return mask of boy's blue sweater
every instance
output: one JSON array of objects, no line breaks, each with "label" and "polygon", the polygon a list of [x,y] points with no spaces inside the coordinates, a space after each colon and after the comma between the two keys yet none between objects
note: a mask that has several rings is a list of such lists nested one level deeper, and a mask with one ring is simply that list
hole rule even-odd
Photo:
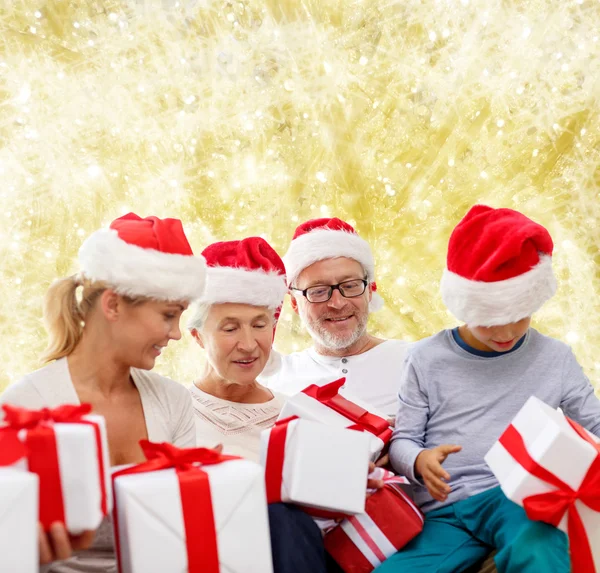
[{"label": "boy's blue sweater", "polygon": [[[508,353],[483,356],[471,352],[447,330],[415,343],[408,351],[399,393],[400,404],[390,450],[391,463],[395,470],[415,481],[415,499],[425,512],[472,496],[499,484],[484,461],[484,456],[530,396],[534,395],[551,406],[561,408],[565,414],[600,437],[600,402],[569,347],[530,328],[519,348]],[[450,455],[442,465],[451,476],[450,484],[452,491],[444,503],[433,500],[420,480],[415,479],[414,468],[415,458],[422,451],[442,444],[457,444],[464,448],[459,453]]]}]

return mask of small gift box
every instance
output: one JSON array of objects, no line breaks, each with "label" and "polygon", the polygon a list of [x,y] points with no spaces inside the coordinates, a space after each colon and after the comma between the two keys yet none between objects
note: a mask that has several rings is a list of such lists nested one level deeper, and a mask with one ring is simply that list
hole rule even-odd
[{"label": "small gift box", "polygon": [[91,405],[66,405],[53,409],[29,410],[4,404],[4,424],[0,426],[0,435],[21,441],[26,450],[24,460],[25,468],[39,477],[39,520],[47,530],[54,521],[63,522],[70,533],[76,535],[86,530],[95,530],[111,509],[108,449],[104,419],[100,416],[88,415],[91,410]]},{"label": "small gift box", "polygon": [[510,425],[486,455],[485,460],[497,477],[506,496],[523,507],[530,519],[547,522],[565,531],[569,538],[573,573],[591,573],[600,572],[600,440],[576,423],[535,397],[531,397],[519,412]]},{"label": "small gift box", "polygon": [[350,428],[366,432],[371,438],[371,448],[372,459],[376,459],[390,439],[393,431],[385,418],[374,413],[373,409],[367,410],[361,405],[342,396],[339,392],[345,382],[345,377],[338,380],[322,386],[310,385],[301,392],[293,396],[286,401],[281,411],[279,419],[285,419],[293,416],[322,423],[327,425]]},{"label": "small gift box", "polygon": [[303,419],[291,418],[278,421],[273,428],[263,431],[261,435],[261,461],[265,467],[265,474],[268,502],[289,502],[322,512],[309,511],[313,516],[330,517],[330,512],[346,515],[364,512],[367,479],[370,454],[370,437],[362,432],[329,426]]},{"label": "small gift box", "polygon": [[0,571],[14,573],[37,573],[39,567],[38,548],[38,479],[36,475],[23,471],[19,471],[14,464],[27,452],[21,441],[0,434]]},{"label": "small gift box", "polygon": [[345,573],[369,573],[404,546],[423,530],[424,515],[403,490],[402,486],[409,483],[407,479],[387,472],[388,476],[384,478],[384,487],[369,497],[366,502],[365,513],[346,518],[325,536],[325,548]]},{"label": "small gift box", "polygon": [[148,461],[112,474],[115,499],[115,536],[120,573],[176,572],[197,573],[272,573],[273,569],[263,470],[258,464],[232,456],[226,456],[205,448],[181,449],[166,443],[158,444],[142,441],[141,445]]}]

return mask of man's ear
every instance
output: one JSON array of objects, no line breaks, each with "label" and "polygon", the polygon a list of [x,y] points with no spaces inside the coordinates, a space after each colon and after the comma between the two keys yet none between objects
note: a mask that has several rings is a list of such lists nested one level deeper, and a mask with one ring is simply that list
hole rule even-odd
[{"label": "man's ear", "polygon": [[120,296],[111,289],[107,289],[100,295],[100,306],[103,314],[109,321],[114,322],[118,319],[121,313],[123,302]]},{"label": "man's ear", "polygon": [[298,307],[298,303],[294,295],[290,294],[290,303],[293,310],[296,314],[299,314]]},{"label": "man's ear", "polygon": [[201,335],[198,331],[198,330],[194,328],[190,331],[192,335],[200,347],[204,349],[204,344]]}]

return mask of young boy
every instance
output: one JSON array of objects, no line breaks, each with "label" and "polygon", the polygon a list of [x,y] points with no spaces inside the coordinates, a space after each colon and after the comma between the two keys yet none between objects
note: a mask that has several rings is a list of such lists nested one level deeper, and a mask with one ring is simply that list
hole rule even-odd
[{"label": "young boy", "polygon": [[446,330],[413,345],[408,354],[399,394],[400,405],[389,455],[394,469],[414,480],[416,500],[427,515],[423,533],[378,568],[377,573],[462,572],[483,559],[494,548],[498,550],[495,559],[498,570],[525,573],[567,573],[570,569],[567,536],[560,530],[541,522],[529,521],[523,509],[505,497],[483,457],[532,394],[563,412],[600,437],[600,401],[568,346],[544,335],[529,327],[531,317],[557,290],[551,264],[553,243],[547,230],[516,211],[477,205],[470,210],[451,235],[442,286],[443,300],[449,309],[464,325],[452,330]]}]

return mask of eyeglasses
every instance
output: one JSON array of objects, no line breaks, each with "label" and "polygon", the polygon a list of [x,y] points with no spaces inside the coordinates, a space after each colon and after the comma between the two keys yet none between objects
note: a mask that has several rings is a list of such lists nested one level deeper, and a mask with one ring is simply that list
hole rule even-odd
[{"label": "eyeglasses", "polygon": [[313,286],[303,290],[292,287],[290,290],[299,291],[311,303],[319,303],[328,301],[333,294],[333,290],[338,290],[343,297],[348,298],[352,298],[360,296],[365,292],[368,282],[366,279],[353,279],[334,285],[321,285]]}]

